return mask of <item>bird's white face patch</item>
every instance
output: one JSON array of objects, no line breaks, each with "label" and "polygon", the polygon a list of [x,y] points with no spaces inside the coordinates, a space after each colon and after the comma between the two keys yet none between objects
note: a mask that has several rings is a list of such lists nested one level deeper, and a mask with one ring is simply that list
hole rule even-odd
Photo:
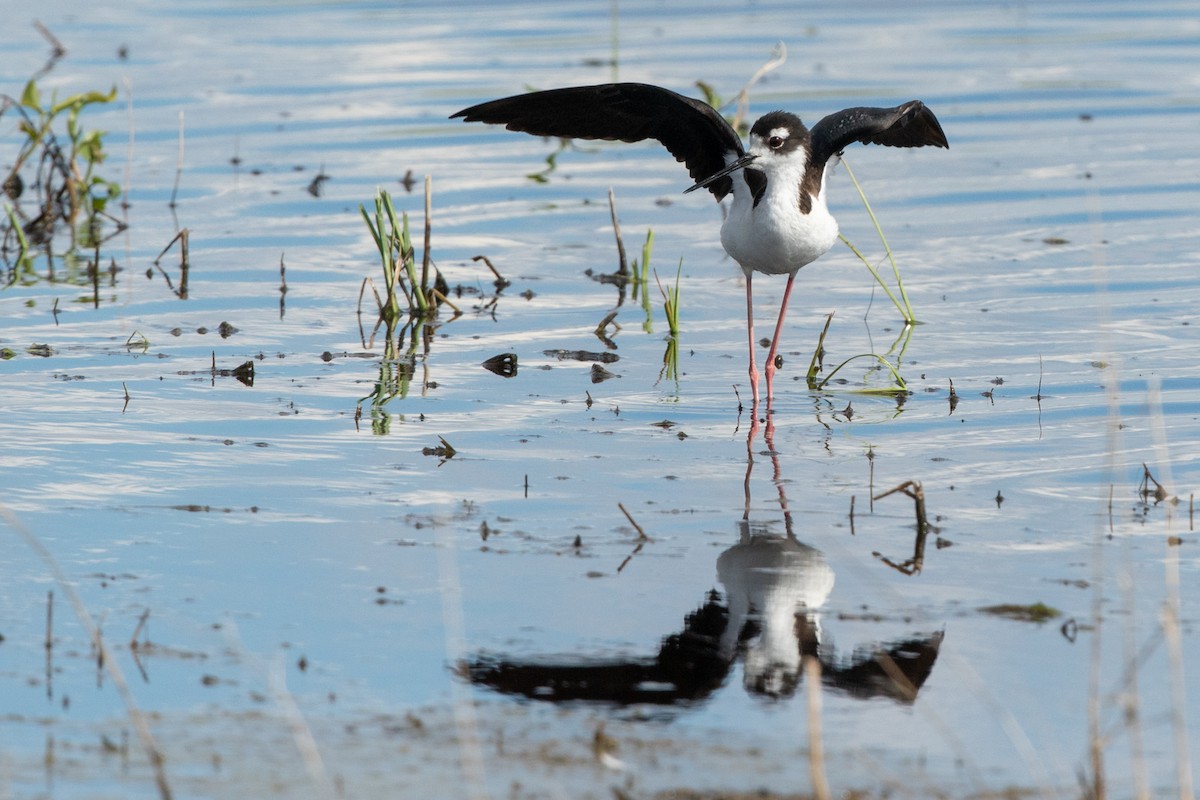
[{"label": "bird's white face patch", "polygon": [[796,149],[796,142],[793,128],[786,126],[771,127],[765,134],[751,134],[751,151],[758,155],[786,156]]}]

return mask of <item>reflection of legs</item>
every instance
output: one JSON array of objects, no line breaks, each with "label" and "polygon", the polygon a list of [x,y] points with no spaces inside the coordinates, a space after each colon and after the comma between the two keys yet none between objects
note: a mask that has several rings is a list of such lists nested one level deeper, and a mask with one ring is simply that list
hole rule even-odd
[{"label": "reflection of legs", "polygon": [[776,369],[776,359],[778,347],[783,329],[785,316],[796,273],[795,271],[789,274],[779,312],[777,323],[772,341],[768,352],[765,370],[766,374],[767,400],[767,409],[769,414],[773,397],[773,380]]}]

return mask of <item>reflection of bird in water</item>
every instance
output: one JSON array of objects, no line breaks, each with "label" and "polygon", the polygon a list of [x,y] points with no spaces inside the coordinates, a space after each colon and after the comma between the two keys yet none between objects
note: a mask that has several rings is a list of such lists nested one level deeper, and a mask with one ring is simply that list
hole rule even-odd
[{"label": "reflection of bird in water", "polygon": [[745,273],[750,382],[757,416],[759,371],[756,366],[751,283],[754,272],[788,277],[765,367],[768,408],[771,404],[777,352],[790,293],[798,270],[826,253],[837,239],[838,225],[827,209],[825,187],[826,169],[837,161],[843,149],[856,142],[908,148],[928,146],[949,147],[936,115],[917,99],[892,108],[851,108],[829,114],[808,129],[797,115],[775,110],[758,119],[750,130],[748,150],[733,127],[710,105],[656,86],[630,82],[540,91],[490,101],[456,112],[453,117],[494,124],[536,135],[635,142],[655,138],[687,167],[698,188],[707,188],[718,201],[732,194],[732,202],[720,232],[723,246]]},{"label": "reflection of bird in water", "polygon": [[725,594],[710,590],[704,605],[686,617],[682,631],[666,636],[656,656],[647,658],[608,658],[580,657],[522,660],[496,656],[480,657],[461,665],[461,671],[470,681],[504,692],[552,702],[577,701],[668,704],[702,700],[720,688],[739,657],[744,663],[744,689],[755,695],[776,699],[790,697],[799,685],[805,656],[820,660],[822,685],[861,699],[880,697],[912,703],[936,663],[943,634],[916,635],[902,641],[856,648],[850,657],[841,656],[820,637],[819,612],[833,589],[835,576],[822,551],[796,539],[773,440],[774,424],[768,416],[765,433],[786,534],[771,533],[766,523],[750,522],[751,479],[755,463],[752,447],[758,431],[756,419],[748,435],[744,514],[739,522],[740,540],[717,557],[716,572]]},{"label": "reflection of bird in water", "polygon": [[576,657],[526,660],[495,656],[481,657],[461,665],[470,681],[508,693],[554,702],[573,701],[670,704],[704,699],[723,684],[738,658],[743,659],[747,692],[780,699],[792,695],[800,681],[802,657],[809,655],[821,659],[823,685],[860,698],[883,697],[911,703],[934,666],[942,638],[941,632],[881,646],[858,649],[849,659],[820,644],[817,611],[833,588],[834,574],[821,552],[791,537],[755,532],[743,521],[741,541],[718,556],[717,572],[726,594],[711,591],[705,604],[685,618],[683,630],[665,638],[657,655],[650,658],[610,658]]},{"label": "reflection of bird in water", "polygon": [[717,562],[717,575],[725,590],[730,621],[721,638],[720,651],[731,654],[742,647],[746,688],[758,694],[777,696],[790,694],[798,682],[803,655],[816,655],[820,629],[816,612],[824,603],[834,586],[834,574],[821,552],[793,538],[768,534],[765,526],[753,525],[744,519],[741,523],[741,541],[721,554]]}]

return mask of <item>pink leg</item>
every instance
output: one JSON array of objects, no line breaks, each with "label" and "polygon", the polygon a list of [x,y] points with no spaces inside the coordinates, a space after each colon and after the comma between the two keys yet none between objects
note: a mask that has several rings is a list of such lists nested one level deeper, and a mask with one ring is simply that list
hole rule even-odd
[{"label": "pink leg", "polygon": [[796,273],[792,271],[789,275],[782,300],[774,335],[768,352],[766,365],[767,409],[769,414],[773,397],[773,378],[776,371],[776,356],[784,324],[785,316]]},{"label": "pink leg", "polygon": [[756,418],[759,399],[759,374],[756,363],[752,293],[752,272],[746,271],[746,293],[747,325],[749,349],[749,379],[751,384],[753,403],[752,416]]}]

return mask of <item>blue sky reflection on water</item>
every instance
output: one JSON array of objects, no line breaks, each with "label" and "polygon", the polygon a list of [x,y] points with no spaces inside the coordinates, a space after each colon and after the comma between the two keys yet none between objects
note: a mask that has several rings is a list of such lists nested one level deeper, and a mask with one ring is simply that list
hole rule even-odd
[{"label": "blue sky reflection on water", "polygon": [[[812,119],[842,107],[924,98],[942,119],[952,150],[928,154],[859,147],[846,153],[886,230],[919,318],[901,361],[912,394],[902,403],[849,391],[876,377],[857,361],[839,392],[809,393],[799,381],[826,313],[836,310],[825,364],[890,347],[900,332],[888,302],[843,247],[801,272],[789,320],[774,439],[750,443],[731,383],[746,399],[741,277],[718,246],[719,214],[656,145],[580,144],[560,154],[548,184],[530,182],[555,143],[445,119],[460,107],[527,88],[607,81],[612,76],[609,4],[469,6],[352,4],[158,5],[94,8],[56,1],[37,14],[69,52],[41,82],[63,93],[117,85],[121,99],[88,121],[109,131],[107,171],[128,184],[130,230],[107,247],[123,270],[93,310],[88,288],[43,282],[0,291],[0,344],[16,353],[0,365],[3,502],[54,554],[102,625],[161,739],[179,796],[319,795],[288,731],[276,677],[281,671],[333,774],[355,795],[472,786],[456,755],[481,740],[484,790],[499,797],[518,779],[531,795],[610,796],[608,788],[807,789],[805,691],[774,701],[743,688],[755,638],[705,699],[664,709],[522,704],[454,678],[454,662],[482,655],[522,660],[650,659],[717,588],[746,518],[771,542],[785,539],[784,496],[796,540],[818,551],[833,578],[818,614],[824,650],[848,661],[857,647],[943,633],[938,659],[912,705],[826,690],[823,722],[834,789],[865,788],[907,797],[1019,786],[1071,797],[1086,757],[1092,592],[1103,593],[1102,686],[1113,791],[1131,795],[1136,773],[1116,700],[1129,640],[1149,653],[1139,670],[1146,769],[1156,797],[1176,785],[1167,649],[1157,624],[1169,565],[1179,560],[1185,664],[1197,663],[1194,535],[1188,523],[1197,452],[1195,147],[1200,27],[1189,4],[882,5],[806,9],[784,4],[620,5],[619,76],[690,92],[703,79],[729,99],[783,39],[789,60],[751,91],[751,117],[781,106]],[[142,764],[122,773],[94,744],[128,727],[111,685],[98,681],[86,638],[57,591],[55,667],[48,699],[42,643],[48,575],[14,539],[0,551],[0,796],[155,796]],[[355,311],[362,278],[379,270],[357,210],[383,185],[419,226],[422,176],[433,175],[433,255],[467,311],[418,349],[416,382],[372,420],[369,398],[380,375],[381,346],[363,347]],[[617,303],[617,291],[582,274],[615,268],[605,195],[614,186],[627,246],[635,255],[648,227],[656,232],[653,263],[665,280],[682,258],[683,332],[679,382],[660,377],[666,325],[652,285],[652,321],[629,299],[618,310],[616,379],[592,384],[589,362],[560,361],[545,351],[605,349],[591,331]],[[46,59],[46,45],[31,25],[5,25],[0,90],[13,96]],[[937,530],[915,577],[885,567],[912,554],[913,502],[870,494],[920,480]],[[181,225],[192,232],[190,298],[176,300],[151,263]],[[830,179],[831,204],[850,240],[882,257],[844,169]],[[981,606],[1042,601],[1063,611],[1073,633],[978,613]],[[618,740],[623,769],[597,768],[590,745],[598,724]],[[147,608],[153,651],[138,668],[125,642]],[[1180,504],[1139,502],[1144,462]],[[506,381],[477,366],[500,351],[519,353],[519,375]],[[492,308],[492,277],[471,257],[484,252],[512,282]],[[48,732],[59,740],[59,768],[50,789],[42,763]],[[185,144],[178,208],[169,210],[182,113]],[[255,361],[253,388],[210,370]],[[760,279],[756,304],[768,317],[783,284]],[[460,452],[447,462],[422,453],[442,436]],[[1191,760],[1200,764],[1196,719],[1187,718]],[[18,134],[9,116],[0,119],[0,148]],[[641,547],[618,502],[648,531]],[[318,173],[329,175],[321,198],[304,191]],[[399,181],[410,168],[419,185],[410,195]]]}]

